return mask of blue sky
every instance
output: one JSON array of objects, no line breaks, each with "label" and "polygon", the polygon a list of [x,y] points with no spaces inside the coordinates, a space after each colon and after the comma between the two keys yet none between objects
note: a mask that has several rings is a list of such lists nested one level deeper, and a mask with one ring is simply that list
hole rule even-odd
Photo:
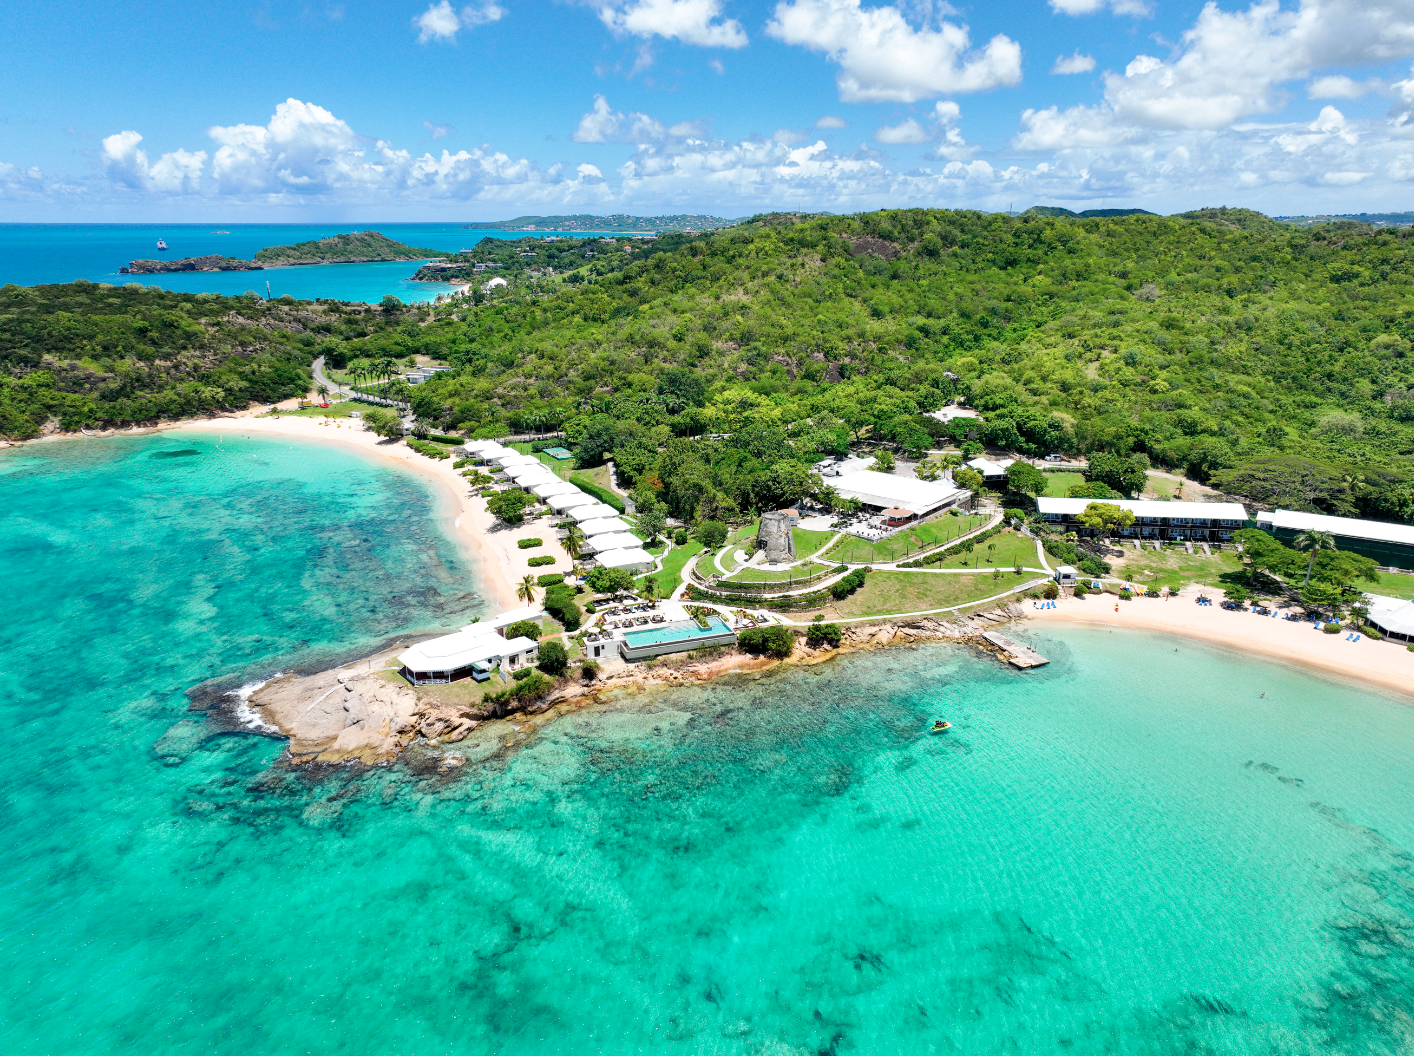
[{"label": "blue sky", "polygon": [[1414,0],[1274,0],[1250,5],[1149,0],[1019,0],[1009,3],[685,0],[493,0],[360,3],[355,0],[5,5],[0,21],[0,220],[480,220],[546,212],[707,212],[731,217],[773,208],[840,211],[910,205],[1023,208],[1036,203],[1177,210],[1207,204],[1243,204],[1275,213],[1414,209]]}]

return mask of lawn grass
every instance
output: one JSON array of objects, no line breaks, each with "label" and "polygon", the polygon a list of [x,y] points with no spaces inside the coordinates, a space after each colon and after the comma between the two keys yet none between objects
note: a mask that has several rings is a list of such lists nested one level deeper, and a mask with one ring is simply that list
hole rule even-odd
[{"label": "lawn grass", "polygon": [[324,408],[316,405],[297,410],[280,410],[277,415],[270,415],[267,411],[265,416],[279,417],[294,416],[305,417],[346,418],[350,417],[350,412],[361,409],[368,410],[372,405],[364,404],[351,400],[345,400],[336,403],[332,403],[330,407]]},{"label": "lawn grass", "polygon": [[689,536],[689,541],[680,547],[675,545],[664,559],[662,571],[655,573],[649,573],[639,577],[636,582],[642,587],[648,578],[656,575],[667,593],[676,588],[681,580],[682,569],[693,556],[702,552],[702,544],[696,539]]},{"label": "lawn grass", "polygon": [[1384,596],[1408,599],[1414,596],[1414,575],[1379,572],[1379,583],[1371,583],[1364,581],[1358,581],[1356,585],[1366,592]]},{"label": "lawn grass", "polygon": [[1199,552],[1191,555],[1182,550],[1167,549],[1162,551],[1145,550],[1138,552],[1126,547],[1124,558],[1111,561],[1115,576],[1131,579],[1136,583],[1157,588],[1163,586],[1176,590],[1194,583],[1215,587],[1221,585],[1220,576],[1226,573],[1237,572],[1243,567],[1235,551],[1217,551],[1211,558]]},{"label": "lawn grass", "polygon": [[791,529],[797,559],[803,559],[812,555],[827,543],[836,533],[832,531],[818,531],[804,530],[797,527]]},{"label": "lawn grass", "polygon": [[[955,555],[946,559],[939,565],[931,565],[927,567],[954,568],[974,567],[983,570],[998,567],[1009,569],[1018,563],[1023,567],[1040,567],[1036,552],[1035,541],[1018,532],[1008,529],[976,545],[972,552]],[[994,544],[996,549],[989,553],[988,548]]]},{"label": "lawn grass", "polygon": [[1048,482],[1048,486],[1045,495],[1051,497],[1068,497],[1070,488],[1076,485],[1086,483],[1083,474],[1072,472],[1050,472],[1045,474]]},{"label": "lawn grass", "polygon": [[[821,609],[827,619],[876,616],[951,607],[988,598],[1039,577],[1037,573],[1022,572],[1019,576],[1006,568],[996,579],[990,571],[974,574],[935,574],[905,571],[875,571],[868,575],[863,586],[853,595],[839,602],[832,602]],[[808,619],[815,614],[809,611],[802,616],[791,614],[794,620]]]},{"label": "lawn grass", "polygon": [[832,566],[814,561],[788,569],[777,569],[753,566],[742,570],[731,577],[721,581],[722,584],[741,583],[786,583],[792,581],[806,579],[813,575],[826,570]]},{"label": "lawn grass", "polygon": [[917,524],[887,539],[874,543],[846,535],[822,557],[831,563],[861,563],[903,560],[916,555],[920,550],[936,546],[968,533],[986,523],[987,518],[980,514],[964,514],[954,517],[945,514]]}]

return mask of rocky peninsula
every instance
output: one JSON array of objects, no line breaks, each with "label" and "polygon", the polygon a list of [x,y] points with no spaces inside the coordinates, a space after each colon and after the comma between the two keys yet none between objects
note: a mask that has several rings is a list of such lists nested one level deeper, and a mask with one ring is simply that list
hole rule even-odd
[{"label": "rocky peninsula", "polygon": [[183,258],[175,260],[156,260],[142,259],[130,261],[128,265],[119,268],[119,274],[152,274],[186,272],[247,271],[263,270],[264,265],[250,261],[213,254],[204,256]]}]

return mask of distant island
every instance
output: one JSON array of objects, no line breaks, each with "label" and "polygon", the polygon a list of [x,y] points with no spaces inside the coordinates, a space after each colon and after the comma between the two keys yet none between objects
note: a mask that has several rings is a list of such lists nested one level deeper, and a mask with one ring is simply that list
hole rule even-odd
[{"label": "distant island", "polygon": [[447,256],[446,251],[412,247],[390,239],[376,231],[361,231],[284,246],[264,248],[255,254],[255,261],[266,266],[306,265],[336,263],[360,263],[426,259]]},{"label": "distant island", "polygon": [[1414,226],[1414,212],[1388,213],[1331,214],[1304,216],[1281,216],[1273,218],[1281,223],[1297,227],[1308,227],[1343,222],[1353,222],[1366,224],[1377,228]]},{"label": "distant island", "polygon": [[586,214],[548,216],[522,216],[511,220],[473,223],[462,225],[465,230],[550,231],[632,232],[656,232],[716,230],[733,226],[739,222],[702,214],[679,214],[651,217],[641,217],[624,214],[601,216]]},{"label": "distant island", "polygon": [[118,268],[119,274],[153,274],[179,272],[203,272],[263,270],[263,265],[241,259],[212,254],[198,257],[191,257],[174,260],[155,260],[145,259],[133,260],[127,266]]},{"label": "distant island", "polygon": [[440,258],[448,255],[443,251],[412,247],[390,239],[374,230],[337,235],[322,239],[289,245],[264,248],[257,252],[253,261],[212,254],[175,260],[134,260],[119,269],[119,274],[152,274],[184,272],[249,271],[271,267],[339,263],[361,263]]}]

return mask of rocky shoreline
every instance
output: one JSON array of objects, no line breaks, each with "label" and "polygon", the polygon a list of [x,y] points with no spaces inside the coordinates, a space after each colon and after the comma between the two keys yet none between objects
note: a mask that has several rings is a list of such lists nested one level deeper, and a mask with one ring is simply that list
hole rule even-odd
[{"label": "rocky shoreline", "polygon": [[681,654],[630,666],[624,672],[589,681],[565,679],[543,698],[516,713],[500,714],[445,699],[446,686],[410,687],[390,673],[389,663],[406,645],[316,674],[277,676],[231,705],[250,709],[243,721],[257,720],[264,728],[258,731],[288,741],[283,763],[296,768],[348,764],[378,765],[391,763],[413,745],[462,745],[476,732],[473,755],[484,758],[516,745],[536,728],[567,710],[607,700],[616,695],[699,684],[730,674],[757,674],[780,666],[820,664],[851,653],[940,642],[969,645],[996,656],[999,650],[981,637],[982,632],[1024,616],[1015,604],[950,620],[920,617],[845,629],[839,647],[812,649],[799,637],[790,658],[777,660],[724,650],[703,655]]},{"label": "rocky shoreline", "polygon": [[156,260],[142,259],[130,261],[128,265],[117,270],[119,274],[150,274],[190,272],[245,271],[264,270],[264,265],[249,261],[217,255],[183,258],[175,260]]}]

